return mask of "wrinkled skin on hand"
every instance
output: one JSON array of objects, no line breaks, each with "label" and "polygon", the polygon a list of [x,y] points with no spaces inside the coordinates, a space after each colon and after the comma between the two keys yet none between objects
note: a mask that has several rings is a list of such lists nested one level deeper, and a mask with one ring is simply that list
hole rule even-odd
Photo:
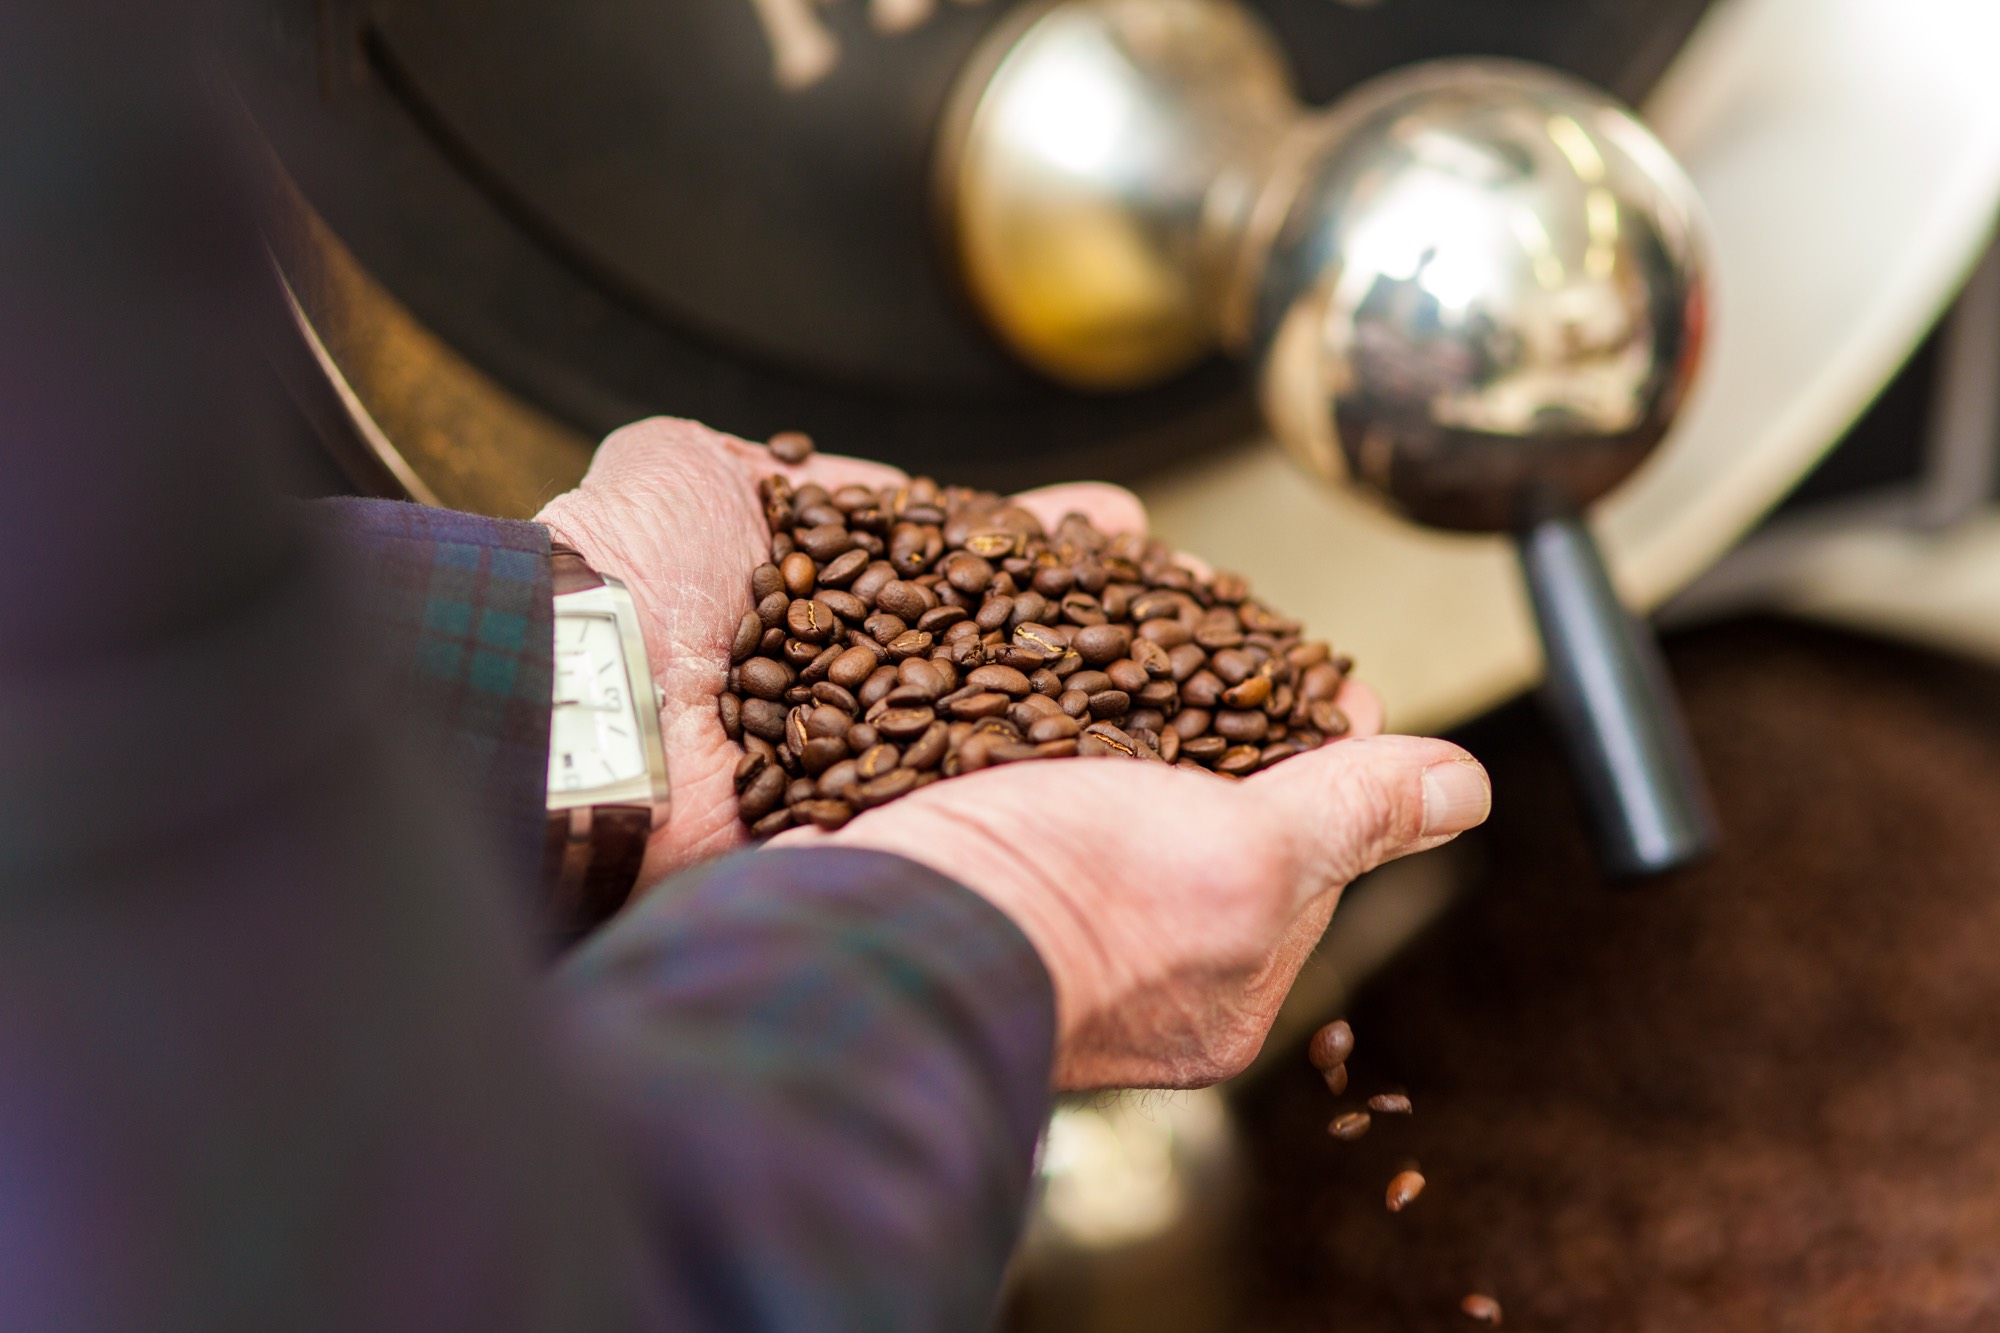
[{"label": "wrinkled skin on hand", "polygon": [[[1381,735],[1381,705],[1368,688],[1350,681],[1336,701],[1353,723],[1351,736],[1241,781],[1123,759],[1049,760],[990,769],[939,783],[858,817],[834,833],[795,829],[776,840],[783,845],[833,844],[891,850],[933,867],[989,899],[1021,927],[1049,970],[1057,998],[1057,1086],[1200,1086],[1238,1073],[1258,1051],[1281,1002],[1351,879],[1386,860],[1440,844],[1484,819],[1489,795],[1483,769],[1446,741]],[[769,537],[754,484],[772,471],[826,486],[891,484],[903,475],[887,466],[823,455],[784,468],[763,449],[686,421],[652,420],[622,430],[607,439],[580,488],[552,502],[539,518],[601,571],[625,580],[640,608],[653,671],[667,696],[662,718],[675,804],[669,823],[654,833],[642,884],[744,843],[732,779],[739,752],[723,733],[716,711],[736,624],[751,606],[749,572],[768,558]],[[1143,531],[1145,514],[1121,488],[1083,483],[1026,493],[1018,499],[1050,525],[1076,510],[1107,531]]]}]

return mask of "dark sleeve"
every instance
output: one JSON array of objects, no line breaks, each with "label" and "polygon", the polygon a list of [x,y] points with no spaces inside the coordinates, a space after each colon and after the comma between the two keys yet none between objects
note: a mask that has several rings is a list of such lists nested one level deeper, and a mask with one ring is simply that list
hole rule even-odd
[{"label": "dark sleeve", "polygon": [[[751,859],[665,890],[566,972],[560,1003],[536,970],[519,869],[483,835],[460,785],[414,744],[403,675],[295,514],[270,500],[272,415],[237,317],[268,275],[206,134],[175,4],[0,5],[0,1068],[0,1325],[10,1329],[538,1330],[735,1327],[752,1290],[784,1327],[898,1328],[881,1310],[952,1326],[991,1286],[1027,1173],[1029,1126],[1046,1078],[1047,1001],[1024,943],[965,891],[882,863],[870,871]],[[839,1198],[818,1180],[859,1190],[855,1227],[881,1226],[881,1251],[827,1233]],[[741,1259],[764,1227],[799,1240],[766,1268]],[[875,1269],[871,1278],[791,1259],[814,1251]],[[741,1183],[716,1168],[728,1131],[734,1118]],[[928,1294],[890,1307],[881,1286],[898,1279]],[[792,1022],[808,1041],[753,1043]],[[839,1067],[812,1058],[814,1042],[849,1055]]]},{"label": "dark sleeve", "polygon": [[668,881],[572,955],[560,975],[630,1170],[646,1187],[649,1234],[663,1272],[671,1326],[691,1330],[889,1333],[977,1330],[988,1324],[1028,1195],[1033,1146],[1046,1115],[1054,1023],[1051,984],[1032,947],[1007,918],[976,895],[922,867],[885,853],[823,849],[745,853]]},{"label": "dark sleeve", "polygon": [[548,530],[537,523],[496,519],[397,501],[335,498],[303,506],[310,525],[331,546],[358,590],[356,609],[379,654],[388,662],[411,713],[419,718],[514,863],[531,868],[537,865],[544,829],[552,679],[552,606]]}]

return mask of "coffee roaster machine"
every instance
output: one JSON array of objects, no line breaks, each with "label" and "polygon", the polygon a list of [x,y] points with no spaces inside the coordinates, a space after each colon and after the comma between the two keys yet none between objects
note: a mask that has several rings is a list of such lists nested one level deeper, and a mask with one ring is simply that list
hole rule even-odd
[{"label": "coffee roaster machine", "polygon": [[[1645,872],[1697,855],[1711,831],[1647,637],[1624,608],[1654,608],[1705,573],[1711,603],[1732,595],[1711,569],[1815,465],[1933,327],[1983,253],[2000,187],[2000,16],[1977,0],[1139,0],[701,0],[302,0],[244,7],[232,34],[233,81],[271,156],[277,258],[301,335],[288,378],[354,486],[518,515],[580,476],[597,435],[656,411],[695,417],[750,437],[804,427],[827,448],[1002,487],[1096,474],[1136,486],[1165,534],[1229,567],[1361,659],[1401,726],[1429,730],[1467,719],[1546,674],[1609,860]],[[1082,1244],[1140,1239],[1214,1154],[1214,1106],[1196,1099],[1140,1130],[1072,1121],[1043,1222]],[[1418,874],[1396,906],[1365,913],[1298,1008],[1323,1007],[1449,894]],[[1967,492],[1991,403],[1947,392],[1934,459]],[[1946,371],[2000,334],[2000,277],[1986,299],[1944,342]],[[1133,1183],[1077,1183],[1163,1127],[1148,1194]]]}]

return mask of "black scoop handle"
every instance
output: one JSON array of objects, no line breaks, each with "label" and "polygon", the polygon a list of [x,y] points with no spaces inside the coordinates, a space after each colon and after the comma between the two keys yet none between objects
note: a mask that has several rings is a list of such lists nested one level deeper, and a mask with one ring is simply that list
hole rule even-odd
[{"label": "black scoop handle", "polygon": [[1622,604],[1610,581],[1599,547],[1581,517],[1565,516],[1542,521],[1517,535],[1518,551],[1548,662],[1544,696],[1578,779],[1601,856],[1612,874],[1634,877],[1657,874],[1689,863],[1713,851],[1718,837],[1713,809],[1653,633]]}]

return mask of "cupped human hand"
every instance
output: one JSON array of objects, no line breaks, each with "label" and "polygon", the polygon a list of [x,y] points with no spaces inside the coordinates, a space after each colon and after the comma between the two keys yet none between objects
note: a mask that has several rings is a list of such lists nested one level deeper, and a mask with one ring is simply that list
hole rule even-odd
[{"label": "cupped human hand", "polygon": [[[784,465],[767,449],[687,420],[655,418],[622,428],[604,440],[580,486],[552,500],[537,517],[558,541],[576,548],[594,569],[625,582],[639,610],[650,667],[663,696],[661,723],[672,790],[670,817],[652,836],[640,880],[642,887],[698,861],[724,853],[748,841],[738,815],[732,774],[741,752],[724,734],[717,712],[735,630],[752,605],[750,575],[769,558],[770,536],[756,487],[761,478],[783,472],[795,486],[816,482],[831,491],[852,483],[880,488],[907,479],[893,466],[817,453],[798,466]],[[1086,483],[1026,493],[1020,501],[1050,523],[1076,509],[1111,531],[1144,523],[1136,500],[1120,488]]]},{"label": "cupped human hand", "polygon": [[[1120,757],[1044,761],[986,770],[937,784],[860,816],[833,834],[803,829],[780,835],[777,845],[843,845],[895,852],[927,865],[986,897],[1020,927],[1050,972],[1057,1002],[1057,1088],[1199,1087],[1239,1073],[1259,1051],[1280,1004],[1350,881],[1384,861],[1442,844],[1485,818],[1491,794],[1485,773],[1466,752],[1442,740],[1357,734],[1239,781]],[[1379,710],[1363,687],[1353,686],[1341,701],[1363,729],[1378,725]]]}]

